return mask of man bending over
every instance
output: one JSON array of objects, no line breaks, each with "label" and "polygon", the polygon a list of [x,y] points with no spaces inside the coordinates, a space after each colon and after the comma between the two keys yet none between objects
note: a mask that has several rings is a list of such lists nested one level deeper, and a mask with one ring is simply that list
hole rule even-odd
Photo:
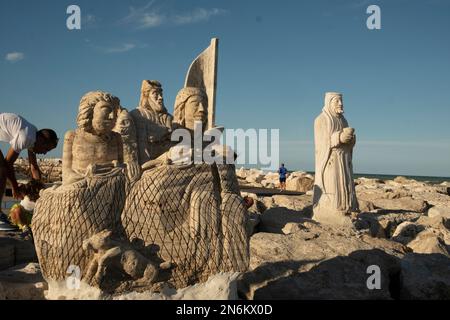
[{"label": "man bending over", "polygon": [[21,193],[15,176],[14,163],[22,150],[28,149],[28,157],[31,169],[32,177],[35,180],[41,180],[41,173],[37,164],[36,154],[45,154],[56,147],[59,139],[54,131],[50,129],[43,129],[38,131],[36,127],[20,116],[12,113],[0,113],[0,141],[9,143],[10,147],[5,158],[0,149],[0,231],[10,231],[15,229],[8,221],[7,216],[1,210],[2,198],[5,190],[7,178],[11,182],[13,193],[13,197],[17,199],[22,199],[23,195]]}]

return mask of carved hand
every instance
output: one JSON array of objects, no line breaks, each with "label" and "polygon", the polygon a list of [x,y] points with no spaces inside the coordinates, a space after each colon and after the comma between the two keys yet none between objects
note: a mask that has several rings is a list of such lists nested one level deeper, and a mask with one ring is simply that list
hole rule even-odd
[{"label": "carved hand", "polygon": [[127,174],[130,181],[136,181],[140,178],[141,174],[141,169],[140,165],[136,162],[128,162],[127,164],[126,162],[127,168]]},{"label": "carved hand", "polygon": [[350,142],[352,138],[352,136],[347,133],[342,132],[340,135],[340,141],[342,144],[346,144],[350,143]]},{"label": "carved hand", "polygon": [[86,169],[85,175],[86,177],[93,176],[97,171],[97,165],[95,164],[89,164]]},{"label": "carved hand", "polygon": [[213,151],[214,151],[216,156],[222,157],[222,158],[224,161],[230,159],[230,160],[234,160],[237,156],[233,149],[230,147],[226,145],[214,145],[213,147]]},{"label": "carved hand", "polygon": [[354,135],[354,130],[351,128],[344,128],[340,134],[339,140],[340,138],[341,143],[345,144],[349,144],[353,141],[355,136]]}]

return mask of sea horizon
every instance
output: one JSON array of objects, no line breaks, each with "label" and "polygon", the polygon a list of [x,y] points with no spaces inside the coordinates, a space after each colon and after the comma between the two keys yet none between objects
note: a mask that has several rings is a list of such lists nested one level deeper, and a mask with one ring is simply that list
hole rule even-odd
[{"label": "sea horizon", "polygon": [[[354,179],[363,177],[384,180],[392,180],[398,177],[403,177],[414,180],[424,182],[428,182],[438,184],[445,182],[450,182],[450,177],[446,176],[436,176],[424,175],[402,174],[385,174],[375,173],[377,174],[371,173],[354,173],[353,175]],[[270,170],[265,168],[258,167],[253,165],[249,166],[236,165],[236,169],[240,169],[242,167],[246,169],[257,169],[261,170],[265,172],[274,172],[274,170]],[[295,169],[293,170],[288,170],[288,173],[297,172],[305,172],[314,175],[316,171],[312,171]]]},{"label": "sea horizon", "polygon": [[[392,180],[399,176],[414,180],[424,182],[428,182],[438,184],[445,182],[450,182],[450,177],[446,176],[430,176],[426,175],[398,174],[384,174],[362,173],[354,173],[354,179],[364,177],[377,179],[384,180]],[[252,165],[250,166],[236,165],[237,170],[242,167],[246,169],[256,169],[261,170],[267,172],[274,172],[274,170],[270,170]],[[288,170],[288,173],[296,172],[304,172],[315,175],[315,171],[302,170],[294,169],[296,170]],[[62,158],[54,157],[39,157],[40,160],[53,160],[62,161]],[[18,157],[24,159],[27,157]]]}]

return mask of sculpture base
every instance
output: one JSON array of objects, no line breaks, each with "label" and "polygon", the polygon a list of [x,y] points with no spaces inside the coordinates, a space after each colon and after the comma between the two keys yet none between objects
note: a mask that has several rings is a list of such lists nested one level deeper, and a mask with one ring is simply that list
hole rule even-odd
[{"label": "sculpture base", "polygon": [[340,226],[353,227],[352,214],[350,213],[324,208],[316,207],[313,211],[313,215],[312,219],[322,224],[332,225],[336,226]]}]

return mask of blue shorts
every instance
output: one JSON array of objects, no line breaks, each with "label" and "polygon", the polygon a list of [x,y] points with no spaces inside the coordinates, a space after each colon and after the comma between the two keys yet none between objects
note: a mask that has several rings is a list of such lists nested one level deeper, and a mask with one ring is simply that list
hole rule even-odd
[{"label": "blue shorts", "polygon": [[286,178],[285,177],[283,178],[280,177],[279,179],[280,183],[285,183],[286,182]]}]

